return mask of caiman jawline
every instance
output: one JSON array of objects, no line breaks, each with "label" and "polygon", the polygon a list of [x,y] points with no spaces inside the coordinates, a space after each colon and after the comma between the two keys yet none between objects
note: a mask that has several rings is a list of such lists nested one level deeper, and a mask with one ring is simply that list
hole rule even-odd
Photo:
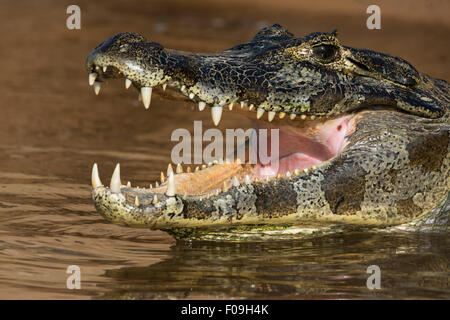
[{"label": "caiman jawline", "polygon": [[[230,111],[238,112],[254,120],[254,129],[279,129],[279,159],[277,163],[262,164],[258,158],[258,163],[253,165],[242,163],[238,160],[231,160],[227,159],[194,168],[188,167],[183,169],[182,165],[178,164],[175,173],[170,163],[166,172],[161,172],[160,181],[150,185],[151,193],[156,195],[154,201],[158,201],[157,194],[176,195],[195,195],[208,196],[227,191],[231,186],[236,186],[242,183],[249,183],[261,181],[267,181],[304,173],[315,169],[325,162],[335,157],[343,150],[347,143],[347,138],[355,129],[356,117],[357,113],[345,114],[335,118],[320,118],[313,116],[300,115],[269,111],[267,115],[267,121],[263,120],[265,110],[256,108],[252,105],[247,105],[246,101],[241,101],[234,109],[235,103],[231,103],[227,106]],[[105,73],[109,72],[109,78],[113,74],[115,78],[120,77],[120,72],[115,67],[95,66],[95,72],[89,73],[89,84],[94,86],[95,94],[99,93],[101,82],[97,81],[98,77],[106,79]],[[168,87],[192,100],[198,100],[194,94],[188,92],[185,85],[180,86],[179,82],[170,81],[161,86],[163,92]],[[120,165],[117,165],[111,180],[110,190],[115,193],[120,193],[122,188],[131,188],[131,183],[123,186],[120,179]],[[143,102],[145,108],[149,109],[152,91],[152,87],[140,87],[139,100]],[[220,122],[224,106],[211,106],[212,119],[216,127]],[[94,189],[102,185],[99,178],[97,165],[95,164],[92,171],[92,185]],[[199,110],[203,111],[207,105],[204,101],[198,101]],[[267,138],[268,157],[270,155],[270,134]],[[128,89],[132,83],[129,79],[125,79],[125,88]],[[133,193],[138,189],[133,188]],[[145,187],[138,190],[144,191]]]}]

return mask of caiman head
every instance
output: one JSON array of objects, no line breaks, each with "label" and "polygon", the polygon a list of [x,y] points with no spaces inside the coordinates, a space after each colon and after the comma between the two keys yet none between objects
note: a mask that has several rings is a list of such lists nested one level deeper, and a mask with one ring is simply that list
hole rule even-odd
[{"label": "caiman head", "polygon": [[[172,95],[197,102],[200,110],[208,109],[216,126],[220,121],[224,107],[254,119],[256,129],[279,129],[278,158],[268,164],[258,160],[252,164],[229,158],[195,169],[183,169],[180,164],[175,171],[170,167],[161,177],[161,183],[146,189],[122,185],[118,165],[108,187],[101,184],[96,164],[92,173],[92,196],[97,210],[105,217],[114,222],[131,226],[144,226],[176,232],[190,227],[199,230],[226,229],[255,225],[279,226],[284,225],[312,226],[321,225],[342,225],[387,226],[413,221],[437,206],[446,196],[450,188],[449,167],[449,114],[450,92],[448,83],[420,73],[405,60],[369,50],[347,47],[340,44],[335,33],[313,33],[298,39],[279,25],[263,29],[249,42],[215,54],[198,54],[168,49],[135,33],[120,33],[103,42],[89,54],[86,65],[90,83],[98,94],[102,82],[111,78],[125,78],[126,87],[133,85],[139,92],[145,108],[149,107],[153,88],[171,89]],[[272,147],[267,136],[269,154]]]}]

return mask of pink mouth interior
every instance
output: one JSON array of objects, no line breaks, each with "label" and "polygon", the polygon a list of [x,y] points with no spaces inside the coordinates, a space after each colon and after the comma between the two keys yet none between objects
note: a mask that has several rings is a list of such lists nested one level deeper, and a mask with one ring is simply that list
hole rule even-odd
[{"label": "pink mouth interior", "polygon": [[[285,175],[288,171],[292,172],[297,169],[300,170],[307,169],[313,166],[317,166],[323,162],[328,160],[340,153],[347,143],[347,137],[354,128],[350,114],[342,117],[322,122],[313,122],[306,127],[284,126],[277,127],[279,130],[279,160],[264,164],[260,160],[256,167],[256,174],[259,179],[271,178],[275,177],[279,174]],[[272,146],[270,145],[271,140],[269,135],[267,142],[268,156],[270,157]],[[270,126],[271,129],[277,128]]]},{"label": "pink mouth interior", "polygon": [[[355,127],[355,115],[346,115],[339,118],[328,120],[318,120],[292,121],[287,124],[277,119],[270,123],[263,121],[256,121],[256,129],[279,129],[278,150],[278,159],[272,163],[265,164],[258,157],[258,163],[254,165],[235,161],[218,164],[193,172],[179,173],[174,176],[178,193],[188,195],[203,195],[214,194],[221,190],[225,190],[234,184],[235,179],[241,182],[248,178],[253,181],[276,177],[280,174],[285,176],[288,171],[293,173],[297,170],[301,170],[317,166],[339,154],[347,144],[347,138],[353,131]],[[163,181],[160,186],[152,189],[152,193],[165,193],[167,186],[167,181]],[[271,130],[267,130],[269,135],[266,141],[268,157],[270,157],[272,150],[275,146],[271,145],[272,140],[270,136]],[[257,149],[257,154],[261,153]]]}]

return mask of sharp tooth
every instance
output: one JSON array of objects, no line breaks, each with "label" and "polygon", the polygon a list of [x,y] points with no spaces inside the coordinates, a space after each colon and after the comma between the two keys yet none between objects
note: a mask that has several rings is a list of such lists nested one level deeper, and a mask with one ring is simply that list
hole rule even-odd
[{"label": "sharp tooth", "polygon": [[245,183],[247,184],[251,184],[251,181],[249,175],[246,175],[245,178]]},{"label": "sharp tooth", "polygon": [[155,183],[155,187],[159,187],[159,184],[157,180]]},{"label": "sharp tooth", "polygon": [[233,106],[234,105],[232,101],[228,106],[229,110],[232,111],[233,107]]},{"label": "sharp tooth", "polygon": [[125,81],[125,88],[127,89],[131,86],[132,82],[132,81],[126,78]]},{"label": "sharp tooth", "polygon": [[140,204],[139,201],[138,196],[137,195],[135,198],[135,202],[134,203],[137,208]]},{"label": "sharp tooth", "polygon": [[240,104],[241,109],[245,106],[245,102],[243,101],[241,101]]},{"label": "sharp tooth", "polygon": [[198,166],[195,168],[195,172],[198,172],[200,169]]},{"label": "sharp tooth", "polygon": [[315,116],[313,115],[309,117],[312,119],[310,120],[314,120],[315,118]]},{"label": "sharp tooth", "polygon": [[169,164],[167,170],[167,175],[168,177],[170,173],[173,173],[173,169],[171,164]]},{"label": "sharp tooth", "polygon": [[228,186],[226,182],[224,180],[223,185],[223,192],[224,192],[228,191]]},{"label": "sharp tooth", "polygon": [[153,189],[153,185],[151,183],[149,186],[150,189]]},{"label": "sharp tooth", "polygon": [[300,174],[300,170],[299,169],[295,169],[294,172],[295,176],[296,175]]},{"label": "sharp tooth", "polygon": [[304,120],[305,120],[307,116],[305,115],[301,115],[301,119]]},{"label": "sharp tooth", "polygon": [[176,173],[178,174],[179,173],[183,173],[183,168],[181,164],[179,163],[176,168]]},{"label": "sharp tooth", "polygon": [[222,114],[222,107],[218,106],[215,106],[211,108],[212,119],[215,125],[218,126],[220,122]]},{"label": "sharp tooth", "polygon": [[288,177],[292,176],[291,175],[290,171],[287,171],[286,176]]},{"label": "sharp tooth", "polygon": [[214,164],[211,162],[210,162],[208,163],[208,167],[210,167]]},{"label": "sharp tooth", "polygon": [[205,109],[206,105],[207,104],[203,101],[200,101],[199,104],[199,111],[203,111]]},{"label": "sharp tooth", "polygon": [[131,187],[131,182],[129,180],[127,183],[127,187],[131,188],[129,187]]},{"label": "sharp tooth", "polygon": [[145,107],[145,109],[148,109],[150,105],[151,100],[152,88],[150,87],[141,87],[141,95],[143,103]]},{"label": "sharp tooth", "polygon": [[165,91],[167,87],[167,84],[165,83],[163,84],[162,85],[163,91]]},{"label": "sharp tooth", "polygon": [[313,170],[317,169],[318,168],[314,165],[310,168]]},{"label": "sharp tooth", "polygon": [[233,186],[237,187],[241,184],[240,183],[236,176],[234,176],[233,179]]},{"label": "sharp tooth", "polygon": [[206,169],[207,166],[204,164],[202,165],[202,169]]},{"label": "sharp tooth", "polygon": [[294,120],[296,118],[296,114],[291,114],[290,117],[291,120]]},{"label": "sharp tooth", "polygon": [[196,96],[195,95],[192,91],[189,95],[189,98],[192,99]]},{"label": "sharp tooth", "polygon": [[183,93],[186,89],[186,86],[184,85],[182,85],[181,90]]},{"label": "sharp tooth", "polygon": [[268,121],[271,122],[274,118],[276,114],[276,112],[270,111],[268,114]]},{"label": "sharp tooth", "polygon": [[191,167],[187,167],[187,168],[186,172],[189,173],[191,173]]},{"label": "sharp tooth", "polygon": [[170,196],[175,196],[176,192],[176,188],[175,183],[173,172],[172,171],[168,177],[168,183],[167,188],[166,195],[172,197]]},{"label": "sharp tooth", "polygon": [[104,66],[102,70],[104,71],[102,72],[106,72],[107,70],[107,66]]},{"label": "sharp tooth", "polygon": [[260,108],[258,108],[257,111],[257,116],[256,114],[257,119],[260,119],[264,113],[265,111],[264,109]]},{"label": "sharp tooth", "polygon": [[285,117],[286,113],[284,112],[280,112],[279,114],[279,118],[282,119]]},{"label": "sharp tooth", "polygon": [[153,200],[153,204],[154,204],[158,203],[158,199],[157,195],[154,195]]},{"label": "sharp tooth", "polygon": [[306,169],[305,167],[303,170],[304,173],[307,173],[308,171],[307,167]]},{"label": "sharp tooth", "polygon": [[98,95],[100,91],[101,86],[101,82],[95,81],[94,84],[94,91],[96,95]]},{"label": "sharp tooth", "polygon": [[250,112],[254,107],[254,104],[250,104],[249,109]]},{"label": "sharp tooth", "polygon": [[278,174],[277,176],[277,180],[278,179],[282,178],[282,174]]},{"label": "sharp tooth", "polygon": [[165,177],[163,172],[162,171],[160,175],[161,183],[164,183],[165,181]]},{"label": "sharp tooth", "polygon": [[89,74],[89,84],[91,87],[94,83],[94,82],[97,77],[97,73],[93,72]]},{"label": "sharp tooth", "polygon": [[91,178],[91,182],[92,186],[94,189],[100,186],[103,186],[102,182],[100,180],[98,172],[98,168],[96,163],[94,163],[92,170]]},{"label": "sharp tooth", "polygon": [[99,68],[101,67],[97,66],[94,68],[98,71],[101,69]]},{"label": "sharp tooth", "polygon": [[120,178],[120,166],[119,162],[116,166],[112,176],[110,184],[110,188],[111,192],[116,193],[120,193],[120,187],[122,184]]}]

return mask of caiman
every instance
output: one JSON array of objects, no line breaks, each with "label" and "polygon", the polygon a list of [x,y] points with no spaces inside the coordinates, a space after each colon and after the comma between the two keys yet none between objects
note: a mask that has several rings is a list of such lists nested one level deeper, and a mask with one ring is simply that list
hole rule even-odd
[{"label": "caiman", "polygon": [[144,189],[121,184],[119,164],[115,168],[109,188],[101,183],[95,163],[92,172],[92,197],[96,208],[106,219],[119,224],[165,230],[179,239],[241,240],[246,239],[280,239],[353,229],[376,230],[448,230],[450,178],[449,174],[450,126],[450,92],[448,83],[418,72],[411,64],[400,58],[374,51],[343,46],[338,40],[336,31],[328,33],[316,32],[299,39],[278,24],[257,32],[251,41],[214,54],[199,54],[168,49],[135,33],[119,33],[103,42],[88,55],[86,65],[90,83],[98,95],[102,81],[112,78],[124,78],[126,87],[135,86],[145,107],[149,108],[152,90],[156,87],[198,104],[199,110],[210,109],[215,125],[220,122],[223,108],[232,108],[254,119],[256,128],[279,128],[279,158],[276,164],[249,163],[226,159],[191,170],[178,165],[176,171],[170,167],[161,177],[161,183]]}]

